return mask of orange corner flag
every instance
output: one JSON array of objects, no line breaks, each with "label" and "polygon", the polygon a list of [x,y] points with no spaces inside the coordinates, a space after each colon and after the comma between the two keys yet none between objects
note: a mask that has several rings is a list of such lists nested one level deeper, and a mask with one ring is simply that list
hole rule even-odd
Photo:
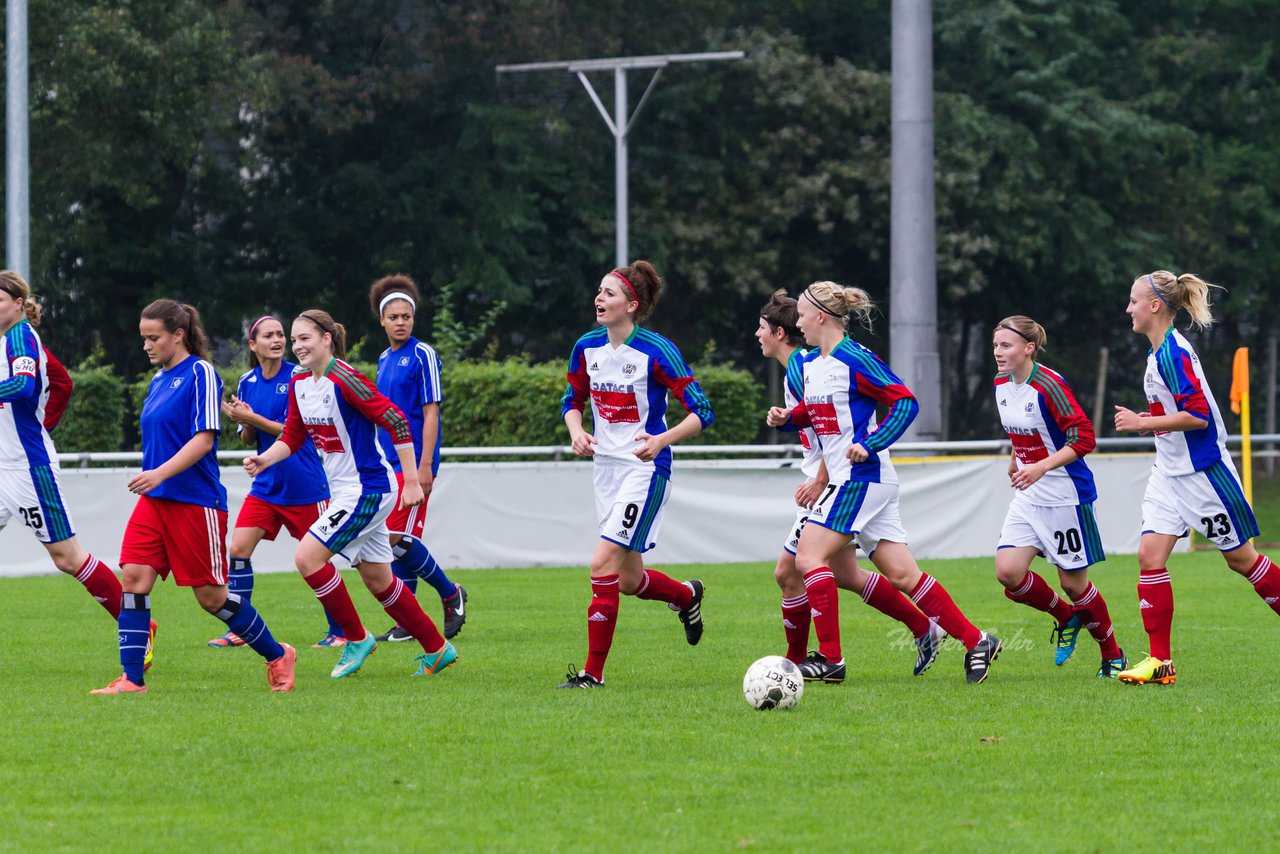
[{"label": "orange corner flag", "polygon": [[1249,394],[1248,347],[1241,347],[1236,350],[1233,363],[1232,383],[1230,393],[1230,406],[1233,413],[1240,414],[1242,401],[1246,400]]}]

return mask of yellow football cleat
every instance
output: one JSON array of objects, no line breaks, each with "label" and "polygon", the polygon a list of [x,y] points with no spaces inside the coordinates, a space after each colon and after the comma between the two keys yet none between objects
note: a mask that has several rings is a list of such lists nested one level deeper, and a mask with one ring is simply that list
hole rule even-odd
[{"label": "yellow football cleat", "polygon": [[1117,677],[1120,681],[1131,684],[1152,684],[1173,685],[1176,680],[1176,671],[1172,661],[1164,661],[1154,657],[1148,656],[1130,669],[1120,672]]}]

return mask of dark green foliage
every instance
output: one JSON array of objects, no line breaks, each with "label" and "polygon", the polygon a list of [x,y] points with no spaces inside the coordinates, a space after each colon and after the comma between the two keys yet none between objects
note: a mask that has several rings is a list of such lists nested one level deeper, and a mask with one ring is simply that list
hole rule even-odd
[{"label": "dark green foliage", "polygon": [[124,437],[124,416],[126,400],[126,385],[108,366],[87,364],[70,371],[74,384],[74,390],[66,411],[52,435],[59,452],[117,451],[121,449]]},{"label": "dark green foliage", "polygon": [[[694,436],[688,443],[722,445],[743,444],[755,441],[764,429],[764,417],[768,407],[764,387],[746,371],[723,365],[693,367],[693,372],[711,402],[715,417],[713,427]],[[684,413],[683,408],[673,400],[669,404],[668,424],[675,423]]]},{"label": "dark green foliage", "polygon": [[530,365],[514,359],[501,362],[476,362],[445,366],[443,373],[442,427],[444,444],[449,447],[466,446],[539,445],[567,444],[567,434],[560,416],[560,399],[566,386],[564,366],[551,364]]}]

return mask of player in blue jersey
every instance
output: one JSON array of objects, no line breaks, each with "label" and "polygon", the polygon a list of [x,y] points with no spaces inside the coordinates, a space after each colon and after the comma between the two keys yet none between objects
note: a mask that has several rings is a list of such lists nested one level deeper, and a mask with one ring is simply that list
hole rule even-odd
[{"label": "player in blue jersey", "polygon": [[[15,517],[22,522],[48,552],[58,570],[75,577],[114,619],[119,615],[122,592],[118,577],[104,564],[80,546],[61,491],[57,453],[48,431],[56,422],[51,368],[53,363],[34,328],[40,324],[42,310],[24,279],[13,271],[0,271],[0,393],[0,529]],[[65,407],[66,395],[62,395],[60,406]]]},{"label": "player in blue jersey", "polygon": [[[440,404],[441,400],[441,361],[433,348],[413,336],[414,318],[421,295],[411,277],[396,274],[374,281],[370,291],[370,306],[386,332],[390,346],[378,357],[377,388],[403,412],[412,430],[416,468],[414,474],[426,497],[420,506],[398,505],[387,520],[394,557],[391,569],[415,595],[419,577],[432,586],[440,597],[444,613],[443,633],[446,638],[455,638],[466,620],[467,590],[450,580],[422,541],[425,515],[439,467],[441,440]],[[390,433],[381,432],[378,440],[394,469],[399,490],[403,490],[406,475],[401,466]],[[377,638],[396,643],[413,637],[399,624]]]},{"label": "player in blue jersey", "polygon": [[[576,455],[592,458],[599,535],[590,566],[592,598],[587,611],[588,653],[583,670],[570,673],[560,688],[595,688],[603,685],[603,670],[614,636],[620,593],[665,602],[680,615],[688,644],[697,645],[704,631],[700,608],[705,587],[697,578],[683,583],[644,566],[643,553],[654,547],[670,491],[671,446],[710,426],[715,418],[709,402],[674,343],[637,325],[653,312],[664,283],[650,262],[639,261],[610,273],[601,279],[595,301],[596,329],[579,338],[572,351],[567,372],[568,385],[562,399],[562,414]],[[666,414],[669,393],[675,396],[689,413],[678,425],[667,429]],[[583,428],[583,415],[588,399],[592,407],[592,433]]]},{"label": "player in blue jersey", "polygon": [[[252,555],[261,539],[274,540],[283,526],[296,539],[301,539],[327,505],[329,494],[321,462],[309,440],[303,450],[256,479],[238,515],[230,548],[229,590],[249,601],[253,588]],[[281,434],[288,409],[288,383],[297,366],[283,358],[286,340],[281,320],[269,314],[254,321],[248,332],[250,370],[240,378],[235,396],[222,404],[222,412],[239,426],[239,438],[262,454]],[[314,647],[342,647],[344,640],[341,627],[329,616],[329,631]],[[225,648],[243,646],[245,641],[231,632],[209,641],[210,647]]]},{"label": "player in blue jersey", "polygon": [[195,307],[160,298],[143,309],[138,327],[149,362],[158,368],[150,383],[141,414],[143,470],[128,482],[128,489],[139,497],[126,529],[122,546],[123,600],[119,620],[119,648],[123,674],[93,694],[146,693],[144,658],[150,618],[150,593],[159,577],[172,575],[176,584],[192,588],[198,602],[265,659],[270,690],[284,692],[294,689],[295,649],[274,639],[266,624],[248,600],[228,590],[226,553],[227,493],[220,480],[216,454],[220,427],[221,379],[208,358],[208,340]]},{"label": "player in blue jersey", "polygon": [[1186,310],[1194,326],[1205,328],[1213,322],[1209,294],[1213,286],[1194,275],[1158,270],[1138,277],[1131,285],[1127,310],[1134,332],[1145,336],[1150,344],[1144,381],[1148,412],[1137,412],[1116,405],[1115,426],[1119,432],[1155,433],[1156,460],[1144,495],[1142,533],[1138,552],[1140,612],[1150,642],[1149,656],[1118,676],[1128,684],[1175,684],[1176,674],[1171,655],[1173,596],[1167,563],[1177,540],[1194,527],[1220,550],[1229,568],[1247,579],[1259,597],[1280,615],[1280,572],[1268,557],[1258,552],[1251,541],[1260,531],[1225,443],[1227,431],[1196,351],[1174,324],[1178,311]]}]

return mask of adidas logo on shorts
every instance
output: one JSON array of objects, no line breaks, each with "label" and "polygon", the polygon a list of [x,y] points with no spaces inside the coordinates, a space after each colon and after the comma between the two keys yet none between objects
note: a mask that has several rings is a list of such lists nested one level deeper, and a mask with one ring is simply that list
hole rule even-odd
[{"label": "adidas logo on shorts", "polygon": [[624,529],[616,532],[615,536],[620,537],[628,537],[628,532]]}]

